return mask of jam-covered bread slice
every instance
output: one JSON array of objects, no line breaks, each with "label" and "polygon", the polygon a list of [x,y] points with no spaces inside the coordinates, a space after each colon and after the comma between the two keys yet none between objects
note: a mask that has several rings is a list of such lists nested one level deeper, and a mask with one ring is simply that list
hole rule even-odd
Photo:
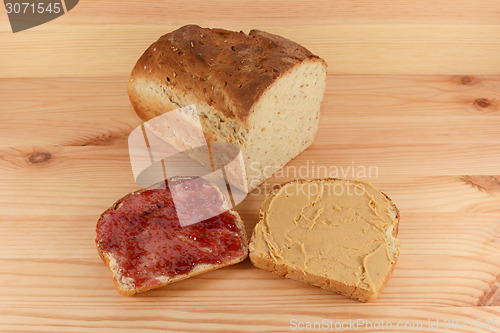
[{"label": "jam-covered bread slice", "polygon": [[[176,212],[171,190],[167,185],[160,188],[142,190],[131,193],[119,200],[101,215],[97,223],[96,232],[97,232],[96,243],[99,254],[112,271],[114,283],[121,294],[130,295],[156,288],[212,270],[240,262],[246,258],[248,251],[247,238],[244,225],[238,213],[230,210],[197,223],[182,226]],[[221,211],[224,204],[223,196],[216,187],[199,177],[200,181],[183,183],[183,196],[188,197],[194,214],[212,209]]]}]

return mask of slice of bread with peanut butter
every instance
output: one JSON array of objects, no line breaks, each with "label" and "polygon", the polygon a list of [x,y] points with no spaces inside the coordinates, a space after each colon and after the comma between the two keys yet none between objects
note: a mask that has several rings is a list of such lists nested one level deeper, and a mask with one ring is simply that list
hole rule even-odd
[{"label": "slice of bread with peanut butter", "polygon": [[271,192],[262,204],[259,221],[255,228],[249,248],[251,262],[257,267],[291,279],[306,283],[339,293],[363,302],[372,301],[378,297],[389,278],[399,255],[400,243],[396,236],[398,231],[399,213],[394,203],[384,194],[368,183],[335,179],[296,181],[285,184]]}]

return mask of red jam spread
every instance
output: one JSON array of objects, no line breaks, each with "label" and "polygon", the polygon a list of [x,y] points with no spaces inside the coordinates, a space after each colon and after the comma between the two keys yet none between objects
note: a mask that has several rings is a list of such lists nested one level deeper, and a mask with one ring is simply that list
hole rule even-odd
[{"label": "red jam spread", "polygon": [[[235,218],[231,213],[226,212],[194,224],[184,226],[180,225],[169,187],[149,190],[131,195],[122,201],[118,208],[111,209],[99,219],[96,230],[97,234],[96,243],[102,252],[111,254],[117,261],[121,275],[132,279],[136,289],[160,283],[155,278],[161,276],[170,278],[190,272],[197,264],[221,264],[243,255],[243,240]],[[185,194],[194,193],[189,199],[194,215],[198,211],[206,211],[208,206],[222,205],[221,194],[212,186],[207,186],[208,181],[202,180],[184,185]]]}]

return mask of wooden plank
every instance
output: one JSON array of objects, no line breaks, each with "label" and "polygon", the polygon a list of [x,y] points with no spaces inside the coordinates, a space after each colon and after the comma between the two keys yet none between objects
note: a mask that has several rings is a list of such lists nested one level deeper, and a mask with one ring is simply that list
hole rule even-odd
[{"label": "wooden plank", "polygon": [[[498,212],[500,208],[498,178],[468,178],[459,172],[474,174],[477,170],[495,176],[491,171],[497,170],[498,147],[469,146],[462,149],[443,145],[435,149],[398,146],[394,147],[350,148],[348,154],[345,147],[326,146],[323,150],[313,147],[292,162],[247,198],[248,205],[254,209],[264,194],[275,184],[298,178],[316,178],[326,176],[348,178],[360,177],[368,179],[387,193],[404,212]],[[101,211],[126,193],[136,188],[130,167],[126,140],[111,146],[63,147],[59,146],[11,148],[0,150],[0,168],[3,180],[0,184],[0,210],[7,215],[50,215],[55,211],[59,214],[84,214]],[[323,153],[327,147],[328,154]]]},{"label": "wooden plank", "polygon": [[[261,29],[288,37],[298,42],[324,58],[330,65],[329,73],[335,74],[500,74],[500,26],[485,25],[322,25],[313,27],[303,26],[287,28],[282,27],[262,26]],[[2,48],[0,54],[0,77],[89,77],[116,75],[127,75],[143,51],[161,35],[178,27],[173,25],[114,25],[84,26],[80,25],[56,26],[46,24],[16,35],[9,32],[0,32],[0,44]],[[248,30],[253,27],[237,26],[228,28]]]},{"label": "wooden plank", "polygon": [[[329,75],[322,111],[322,118],[316,142],[324,142],[353,146],[365,145],[422,144],[479,144],[496,145],[500,140],[500,76],[385,76]],[[0,115],[0,145],[4,147],[53,144],[64,145],[78,145],[108,142],[127,136],[141,122],[131,108],[126,91],[127,76],[114,77],[84,78],[0,79],[0,104],[2,108]],[[18,98],[11,98],[26,90],[31,93]]]},{"label": "wooden plank", "polygon": [[[12,149],[16,155],[4,154],[0,158],[2,165],[2,181],[0,186],[5,203],[0,209],[5,213],[26,215],[31,208],[34,214],[49,215],[58,205],[60,214],[71,212],[78,214],[85,214],[91,211],[102,210],[127,193],[137,188],[134,181],[128,158],[128,151],[125,140],[121,140],[121,148],[114,146],[64,147],[60,146],[20,148]],[[103,202],[103,196],[107,197]]]},{"label": "wooden plank", "polygon": [[10,32],[12,31],[11,28],[6,11],[4,13],[3,9],[1,12],[0,10],[0,32]]},{"label": "wooden plank", "polygon": [[337,118],[351,115],[360,120],[373,116],[388,117],[427,117],[431,116],[444,118],[448,120],[450,116],[456,116],[471,117],[468,119],[491,119],[500,115],[500,76],[496,75],[487,76],[475,75],[328,75],[325,95],[322,106],[324,111]]},{"label": "wooden plank", "polygon": [[447,144],[466,145],[474,143],[482,143],[488,145],[497,144],[500,140],[500,117],[491,118],[469,117],[419,116],[410,116],[394,118],[375,115],[361,118],[357,116],[336,117],[324,112],[323,121],[317,136],[318,145],[324,148],[326,142],[349,147],[355,145],[387,145],[392,142],[401,145],[426,145]]},{"label": "wooden plank", "polygon": [[130,132],[141,123],[140,119],[136,116],[129,101],[126,89],[127,77],[108,77],[91,79],[69,78],[55,78],[34,80],[30,79],[6,79],[0,80],[0,103],[2,111],[0,115],[0,145],[7,146],[43,145],[49,144],[66,145],[72,146],[109,144],[117,140],[125,140]]},{"label": "wooden plank", "polygon": [[310,178],[327,177],[348,178],[365,177],[369,178],[429,175],[451,175],[460,176],[464,174],[495,175],[499,172],[498,159],[498,145],[468,144],[461,146],[450,144],[406,144],[389,146],[385,144],[378,144],[367,146],[353,144],[349,146],[318,142],[313,144],[310,148],[293,160],[278,174],[291,177],[295,174],[299,175],[300,167],[306,170],[302,174]]},{"label": "wooden plank", "polygon": [[257,26],[273,24],[279,26],[314,25],[341,24],[406,24],[410,23],[441,24],[498,24],[500,17],[500,6],[498,2],[489,0],[479,2],[471,0],[460,1],[442,0],[434,1],[426,0],[417,2],[408,0],[394,2],[386,0],[378,1],[376,5],[372,2],[367,0],[353,2],[348,0],[333,1],[323,0],[311,2],[296,0],[282,0],[270,2],[263,0],[249,2],[244,0],[230,1],[218,0],[209,2],[198,0],[188,2],[168,1],[157,2],[147,1],[140,3],[127,0],[119,3],[119,12],[114,1],[103,2],[92,0],[80,4],[77,11],[72,12],[72,17],[68,17],[67,23],[126,23],[130,23],[130,17],[134,17],[133,24],[140,24],[144,22],[151,24],[165,24],[165,13],[177,13],[169,16],[169,23],[179,25],[194,22],[204,26],[247,25],[251,24]]},{"label": "wooden plank", "polygon": [[[500,252],[500,220],[496,214],[430,213],[421,212],[415,213],[409,213],[403,212],[398,237],[402,242],[402,251],[405,255],[460,256],[489,256]],[[15,216],[1,217],[2,233],[0,237],[0,258],[7,259],[17,258],[21,259],[46,258],[70,259],[75,258],[96,258],[96,251],[92,243],[95,237],[95,225],[100,213],[83,215],[72,214],[68,211],[68,216],[53,215],[45,216],[32,216],[28,218],[21,216]],[[240,206],[242,216],[250,235],[258,218],[258,211],[249,212]],[[26,244],[32,245],[27,248]]]},{"label": "wooden plank", "polygon": [[[472,0],[439,0],[435,1],[427,0],[418,1],[402,0],[396,2],[387,0],[377,1],[376,6],[372,1],[366,0],[355,1],[343,0],[333,2],[328,0],[318,0],[311,3],[298,0],[278,0],[271,3],[264,0],[255,0],[250,3],[244,0],[231,1],[215,0],[210,2],[195,0],[187,2],[173,1],[143,1],[139,3],[131,0],[102,2],[97,0],[88,0],[79,4],[70,13],[50,23],[53,26],[84,24],[133,24],[138,25],[147,24],[164,25],[167,14],[169,24],[178,26],[195,22],[199,25],[213,27],[237,26],[242,25],[255,27],[273,25],[287,27],[295,27],[298,23],[303,26],[341,24],[458,24],[466,25],[479,24],[498,24],[500,17],[500,4],[494,0],[483,0],[479,2]],[[2,11],[0,15],[0,31],[10,31],[6,14]]]},{"label": "wooden plank", "polygon": [[[57,301],[62,304],[107,308],[114,304],[128,305],[132,307],[153,305],[158,302],[165,302],[170,308],[205,311],[212,309],[216,303],[219,310],[252,308],[262,306],[275,313],[277,309],[293,311],[297,311],[297,303],[307,305],[306,310],[313,313],[325,306],[335,304],[355,309],[361,307],[361,303],[340,295],[312,286],[280,277],[253,267],[249,261],[212,272],[131,298],[123,297],[115,290],[109,270],[95,252],[93,258],[85,259],[78,258],[64,259],[60,258],[0,259],[0,270],[4,282],[0,287],[2,298],[2,307],[23,307],[31,305],[43,306]],[[414,255],[402,252],[392,276],[383,293],[369,308],[380,306],[399,306],[403,307],[426,306],[485,306],[485,297],[498,289],[500,270],[497,264],[499,259],[498,255],[482,256]]]},{"label": "wooden plank", "polygon": [[[500,307],[465,307],[461,308],[451,307],[416,307],[412,308],[386,307],[374,308],[367,317],[365,307],[349,308],[325,306],[316,313],[309,311],[303,306],[303,310],[295,309],[291,313],[277,308],[271,313],[261,305],[241,310],[234,310],[234,314],[229,316],[227,311],[217,309],[205,311],[180,310],[175,308],[156,305],[134,309],[123,306],[108,309],[104,312],[95,311],[89,307],[65,307],[58,305],[39,307],[32,306],[20,309],[1,309],[4,320],[0,328],[13,332],[24,331],[49,332],[70,330],[74,332],[95,332],[96,330],[110,332],[154,332],[158,331],[185,332],[197,331],[210,332],[278,332],[291,331],[290,321],[294,319],[300,322],[330,320],[341,324],[346,321],[349,326],[349,319],[365,318],[372,322],[390,321],[396,331],[398,321],[403,325],[408,322],[408,330],[421,331],[429,330],[429,318],[433,321],[438,320],[438,327],[431,332],[450,332],[450,328],[445,329],[445,319],[466,319],[466,325],[461,329],[462,321],[459,322],[461,332],[497,332],[493,325],[488,328],[484,327],[486,320],[498,319]],[[359,326],[356,332],[374,332],[369,327]],[[474,327],[476,318],[482,318],[482,328]],[[125,320],[128,325],[122,325]]]},{"label": "wooden plank", "polygon": [[[444,176],[446,172],[442,170],[456,162],[455,170],[446,170],[450,173],[478,170],[493,171],[495,159],[481,158],[481,147],[468,147],[469,156],[458,150],[454,155],[448,152],[454,146],[442,146],[431,154],[425,149],[418,151],[404,146],[392,148],[350,148],[347,156],[343,147],[328,148],[328,155],[309,149],[296,160],[245,199],[252,208],[274,184],[298,178],[317,178],[326,175],[352,179],[357,176],[368,179],[387,193],[404,212],[482,212],[493,213],[499,211],[499,190],[495,178],[473,179],[462,176]],[[0,168],[3,179],[0,185],[0,210],[7,215],[50,215],[56,208],[57,214],[86,214],[90,211],[97,213],[128,192],[136,188],[129,164],[126,141],[119,146],[59,147],[18,148],[2,150],[0,154]],[[324,159],[328,156],[339,156],[335,161]],[[478,160],[485,164],[478,167]],[[443,176],[422,176],[431,174]],[[365,174],[360,176],[359,169]],[[484,156],[491,156],[491,151]],[[384,156],[383,162],[379,156]]]},{"label": "wooden plank", "polygon": [[402,252],[409,254],[443,255],[458,256],[481,255],[488,256],[493,254],[500,253],[500,219],[496,214],[460,213],[443,213],[439,214],[419,213],[402,213],[402,218],[400,223],[398,236],[402,241]]}]

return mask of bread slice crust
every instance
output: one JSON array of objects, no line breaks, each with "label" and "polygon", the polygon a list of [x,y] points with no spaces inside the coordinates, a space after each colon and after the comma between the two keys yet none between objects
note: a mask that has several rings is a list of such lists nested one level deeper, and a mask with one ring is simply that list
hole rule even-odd
[{"label": "bread slice crust", "polygon": [[128,87],[129,97],[138,115],[145,121],[170,110],[149,107],[157,103],[145,97],[140,81],[159,82],[163,86],[192,94],[198,99],[204,101],[219,111],[227,118],[246,124],[253,106],[264,92],[282,75],[305,60],[320,61],[326,66],[324,60],[313,54],[304,47],[286,38],[260,30],[252,30],[247,33],[215,28],[205,28],[195,25],[187,25],[162,36],[147,49],[137,62],[132,72]]},{"label": "bread slice crust", "polygon": [[[105,252],[100,248],[97,236],[95,241],[97,250],[101,258],[111,271],[113,278],[113,282],[118,292],[123,295],[128,296],[159,288],[175,282],[184,280],[194,276],[218,269],[224,267],[236,264],[245,260],[248,255],[248,239],[244,223],[239,214],[235,211],[229,209],[229,213],[236,218],[235,222],[242,239],[242,245],[243,255],[226,262],[218,264],[198,264],[194,266],[192,270],[185,274],[182,274],[171,277],[160,276],[157,284],[149,285],[140,288],[136,288],[132,285],[126,283],[123,275],[119,273],[120,268],[116,260],[110,252]],[[117,201],[100,215],[98,221],[104,218],[111,210],[115,210],[119,208],[124,200],[132,196],[157,187],[156,185],[149,188],[137,190],[129,193]]]},{"label": "bread slice crust", "polygon": [[[344,283],[331,278],[303,271],[285,263],[279,263],[270,256],[254,249],[256,233],[254,232],[252,235],[249,247],[249,257],[252,264],[256,267],[273,273],[274,274],[327,290],[332,291],[363,302],[370,302],[374,300],[379,296],[386,285],[393,271],[399,257],[399,251],[400,247],[398,246],[394,254],[393,262],[380,288],[372,290],[357,285]],[[280,188],[289,184],[296,183],[300,184],[318,181],[343,181],[342,179],[336,178],[327,178],[318,180],[302,180],[304,179],[290,181],[273,187],[267,195],[266,200],[276,195]],[[392,200],[384,192],[379,191],[388,201],[391,204],[396,222],[393,227],[392,236],[397,237],[400,218],[400,212]],[[265,212],[261,209],[259,215],[259,220],[256,227],[263,221]],[[365,184],[362,182],[349,180],[351,182]]]}]

